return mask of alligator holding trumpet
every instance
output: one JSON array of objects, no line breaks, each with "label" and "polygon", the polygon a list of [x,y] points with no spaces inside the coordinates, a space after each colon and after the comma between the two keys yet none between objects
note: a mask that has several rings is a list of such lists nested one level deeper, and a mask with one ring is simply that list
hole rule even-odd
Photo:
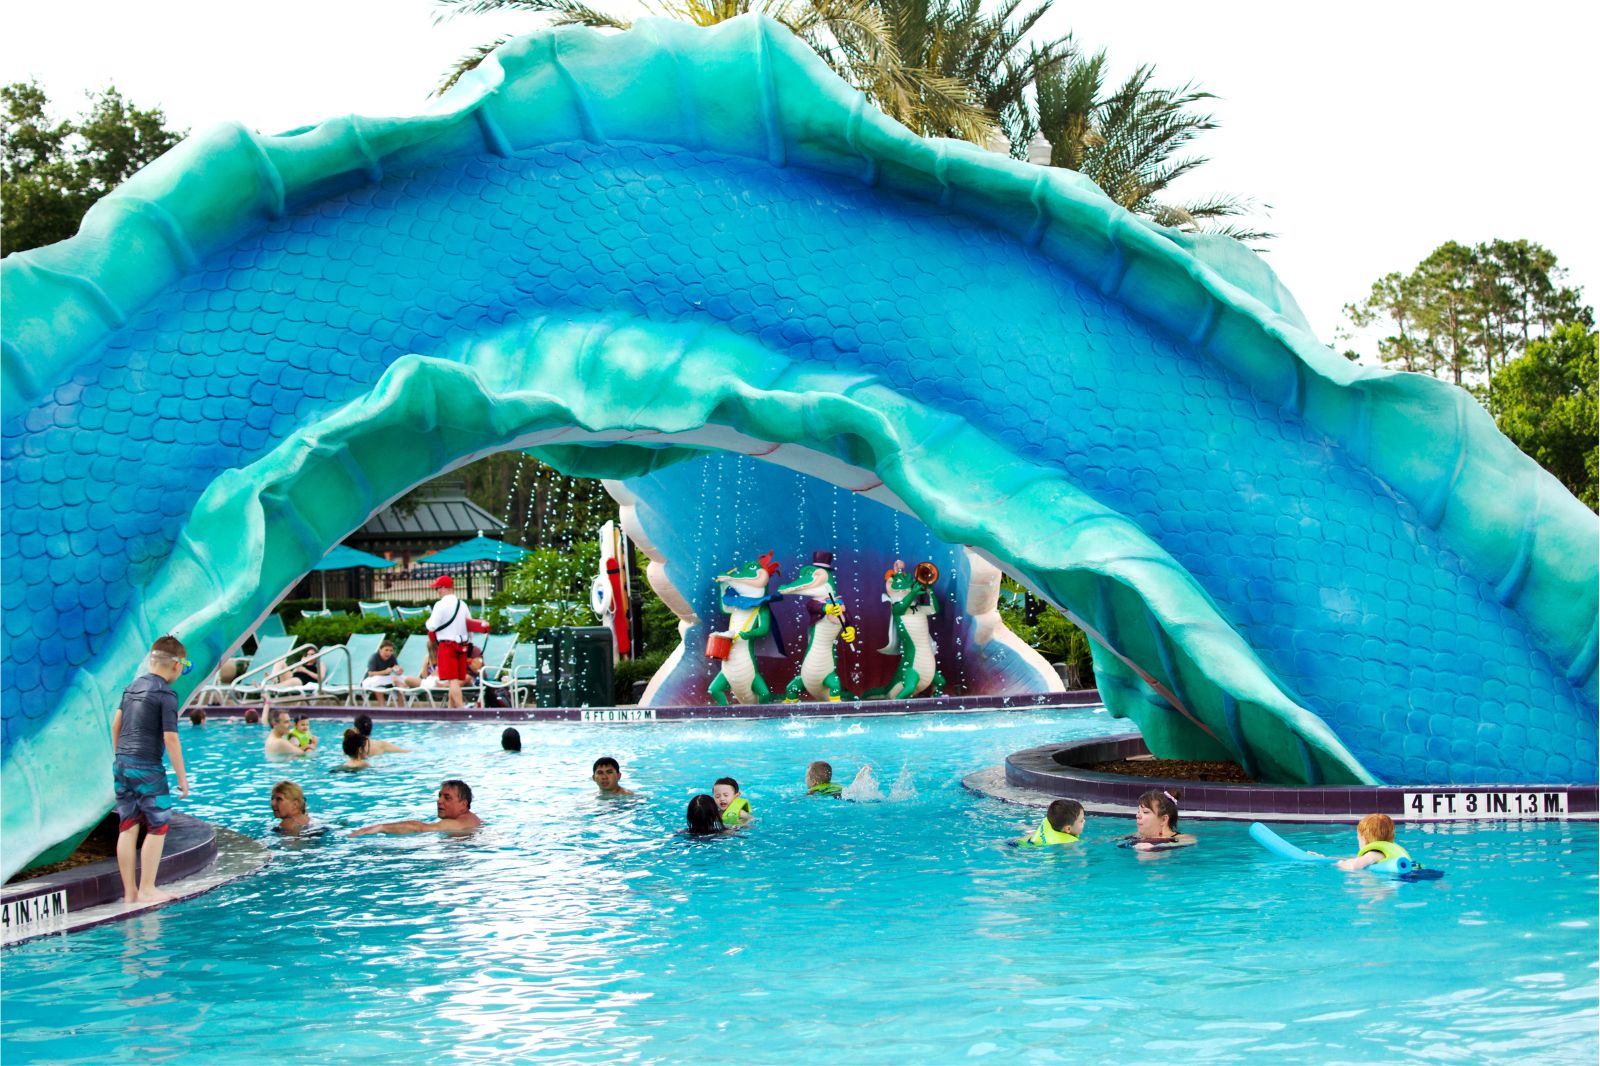
[{"label": "alligator holding trumpet", "polygon": [[935,667],[936,646],[929,631],[929,622],[939,611],[939,601],[932,588],[939,578],[938,568],[930,562],[918,563],[910,573],[899,559],[885,575],[884,601],[891,605],[888,641],[881,653],[900,658],[890,683],[859,696],[842,688],[837,669],[837,642],[854,643],[857,631],[839,594],[831,552],[817,551],[792,581],[771,590],[770,586],[780,569],[771,552],[717,576],[719,608],[730,617],[725,628],[710,635],[706,654],[723,662],[707,693],[718,705],[772,702],[774,698],[761,676],[755,658],[785,654],[771,606],[787,596],[802,597],[810,622],[801,668],[782,694],[786,703],[808,698],[828,702],[866,698],[907,699],[926,692],[942,696],[944,680]]}]

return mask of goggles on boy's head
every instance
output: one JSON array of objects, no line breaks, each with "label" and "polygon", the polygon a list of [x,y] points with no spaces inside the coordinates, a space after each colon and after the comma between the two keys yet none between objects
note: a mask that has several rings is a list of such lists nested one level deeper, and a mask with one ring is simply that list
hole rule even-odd
[{"label": "goggles on boy's head", "polygon": [[186,657],[182,657],[174,656],[164,652],[156,652],[153,656],[180,666],[182,675],[187,675],[192,669],[192,662]]}]

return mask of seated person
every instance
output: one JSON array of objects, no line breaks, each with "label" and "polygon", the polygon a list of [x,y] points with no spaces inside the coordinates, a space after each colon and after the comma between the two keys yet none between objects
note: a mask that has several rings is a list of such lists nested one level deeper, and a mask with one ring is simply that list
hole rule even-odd
[{"label": "seated person", "polygon": [[842,787],[834,783],[832,779],[833,770],[830,763],[818,760],[811,763],[807,768],[805,778],[808,796],[821,796],[838,799],[844,791]]},{"label": "seated person", "polygon": [[712,796],[701,794],[693,797],[689,802],[687,809],[687,833],[691,835],[713,835],[724,831],[727,827],[717,806],[716,800]]},{"label": "seated person", "polygon": [[368,756],[388,753],[409,753],[412,749],[407,749],[382,739],[372,737],[373,722],[370,716],[364,713],[356,715],[353,721],[353,728],[369,739]]},{"label": "seated person", "polygon": [[520,753],[522,749],[520,733],[515,727],[507,727],[502,734],[502,750],[509,753]]},{"label": "seated person", "polygon": [[1120,838],[1119,846],[1144,851],[1165,850],[1192,845],[1197,842],[1194,836],[1177,832],[1179,814],[1175,796],[1167,790],[1149,790],[1139,797],[1136,812],[1137,833]]},{"label": "seated person", "polygon": [[324,677],[324,667],[319,654],[314,649],[301,652],[294,664],[285,659],[283,669],[272,677],[267,683],[269,687],[301,687],[318,685]]},{"label": "seated person", "polygon": [[271,794],[271,804],[273,813],[279,820],[274,832],[289,835],[297,835],[310,825],[304,793],[298,784],[287,780],[278,782],[273,788]]},{"label": "seated person", "polygon": [[356,729],[347,729],[342,740],[342,749],[347,758],[346,762],[332,769],[336,771],[352,771],[369,768],[371,764],[367,759],[370,740]]},{"label": "seated person", "polygon": [[1033,833],[1014,841],[1016,846],[1028,848],[1078,843],[1086,821],[1083,806],[1075,800],[1059,799],[1050,803],[1044,818]]},{"label": "seated person", "polygon": [[622,788],[619,783],[621,775],[620,765],[614,757],[604,756],[595,760],[592,767],[592,778],[598,787],[602,797],[618,797],[634,795],[632,791]]},{"label": "seated person", "polygon": [[307,713],[302,712],[293,716],[293,728],[286,735],[307,753],[314,752],[320,739],[311,731],[310,717]]},{"label": "seated person", "polygon": [[187,712],[186,716],[190,721],[192,726],[200,726],[205,724],[207,718],[206,713],[203,709],[196,707]]},{"label": "seated person", "polygon": [[308,753],[288,737],[291,725],[291,720],[288,712],[281,709],[274,709],[270,716],[271,729],[264,742],[264,754],[271,756],[302,756]]},{"label": "seated person", "polygon": [[730,777],[722,777],[715,781],[712,794],[724,824],[730,827],[743,826],[754,819],[750,803],[741,795],[737,781]]},{"label": "seated person", "polygon": [[1408,852],[1394,841],[1395,826],[1391,818],[1383,814],[1369,814],[1361,819],[1357,826],[1358,850],[1355,856],[1339,860],[1336,865],[1342,870],[1353,871],[1396,858],[1411,858]]},{"label": "seated person", "polygon": [[473,831],[482,825],[482,820],[470,810],[473,796],[471,789],[463,780],[451,779],[441,783],[436,799],[437,822],[411,820],[371,825],[353,831],[350,835],[391,834],[410,834],[426,832],[460,833]]},{"label": "seated person", "polygon": [[421,679],[404,676],[404,670],[396,661],[396,650],[393,641],[385,640],[374,655],[370,657],[362,684],[363,689],[368,690],[382,707],[387,699],[384,690],[398,688],[415,688],[422,684]]}]

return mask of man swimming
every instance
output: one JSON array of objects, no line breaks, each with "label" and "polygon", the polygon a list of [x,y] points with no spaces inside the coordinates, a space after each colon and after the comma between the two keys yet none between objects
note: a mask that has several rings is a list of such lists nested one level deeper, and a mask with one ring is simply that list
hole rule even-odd
[{"label": "man swimming", "polygon": [[470,787],[463,780],[451,779],[441,783],[436,799],[437,822],[409,820],[371,825],[352,831],[351,836],[379,834],[411,834],[427,832],[458,833],[470,832],[482,826],[482,820],[470,810],[473,795]]}]

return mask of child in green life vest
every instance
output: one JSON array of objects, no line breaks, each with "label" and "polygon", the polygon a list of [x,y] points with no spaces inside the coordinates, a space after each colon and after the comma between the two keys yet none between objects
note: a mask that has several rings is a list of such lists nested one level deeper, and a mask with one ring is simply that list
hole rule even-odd
[{"label": "child in green life vest", "polygon": [[1061,799],[1051,803],[1039,825],[1032,833],[1015,841],[1015,846],[1027,848],[1078,843],[1085,824],[1084,809],[1078,801]]},{"label": "child in green life vest", "polygon": [[749,823],[753,818],[751,807],[748,801],[741,795],[737,781],[730,777],[722,777],[715,781],[712,795],[718,808],[723,824],[730,827],[738,827]]},{"label": "child in green life vest", "polygon": [[1396,858],[1411,858],[1406,850],[1394,842],[1394,823],[1389,816],[1382,814],[1369,814],[1361,819],[1357,826],[1359,849],[1355,856],[1337,861],[1337,867],[1347,871],[1353,871]]},{"label": "child in green life vest", "polygon": [[314,751],[320,739],[311,731],[310,716],[306,714],[302,714],[295,717],[293,727],[286,736],[304,752]]},{"label": "child in green life vest", "polygon": [[808,765],[805,777],[808,796],[821,796],[838,799],[843,793],[843,788],[832,781],[832,766],[826,761],[815,761]]}]

